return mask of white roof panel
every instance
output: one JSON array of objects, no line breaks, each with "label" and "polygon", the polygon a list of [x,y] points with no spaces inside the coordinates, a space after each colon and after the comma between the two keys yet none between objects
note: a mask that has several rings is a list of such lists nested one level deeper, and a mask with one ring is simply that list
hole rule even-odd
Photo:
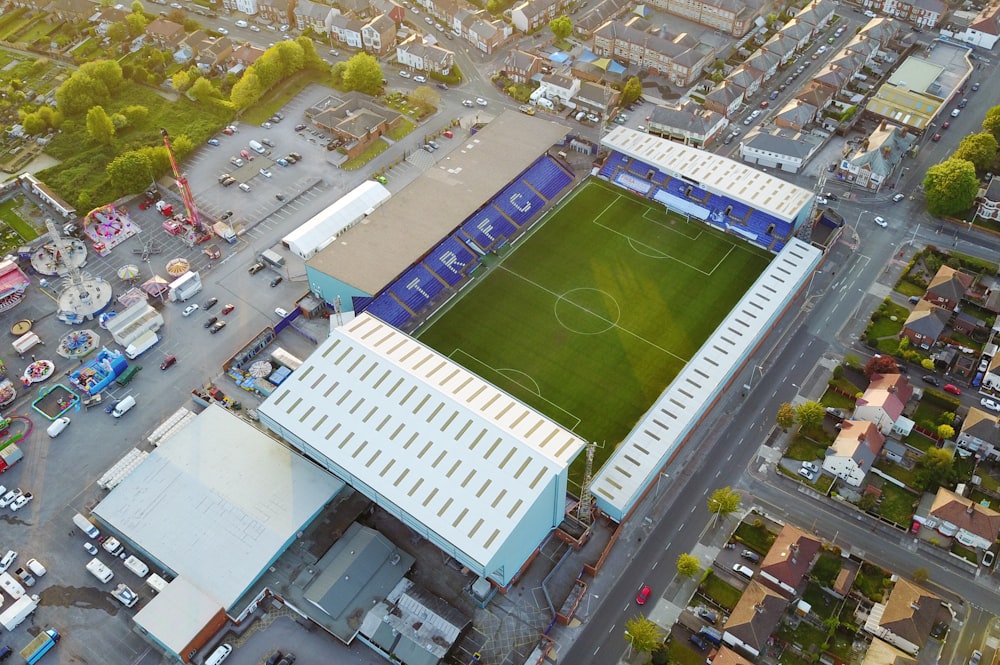
[{"label": "white roof panel", "polygon": [[602,144],[618,152],[640,160],[669,175],[684,178],[702,188],[723,195],[789,222],[795,221],[803,209],[812,205],[814,193],[742,163],[698,148],[620,126],[614,129],[602,139]]},{"label": "white roof panel", "polygon": [[391,197],[390,191],[377,182],[369,180],[355,188],[285,236],[281,241],[290,249],[304,259],[310,258],[318,251],[324,248],[335,238],[366,216],[369,211],[381,205]]},{"label": "white roof panel", "polygon": [[356,479],[355,487],[368,487],[485,566],[489,563],[534,503],[551,489],[553,477],[563,473],[585,444],[579,437],[443,356],[367,313],[338,328],[268,399],[258,410]]}]

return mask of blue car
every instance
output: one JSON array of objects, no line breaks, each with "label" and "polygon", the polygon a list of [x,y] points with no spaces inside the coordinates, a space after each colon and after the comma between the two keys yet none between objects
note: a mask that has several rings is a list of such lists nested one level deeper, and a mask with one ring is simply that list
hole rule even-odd
[{"label": "blue car", "polygon": [[220,146],[220,142],[217,138],[213,138],[208,140],[208,144],[214,146]]},{"label": "blue car", "polygon": [[276,160],[277,164],[283,167],[287,167],[288,165],[288,161],[283,158]]}]

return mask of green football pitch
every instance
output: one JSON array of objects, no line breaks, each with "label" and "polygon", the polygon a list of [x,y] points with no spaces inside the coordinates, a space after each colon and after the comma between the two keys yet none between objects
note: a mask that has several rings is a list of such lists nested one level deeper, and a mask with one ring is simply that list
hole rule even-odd
[{"label": "green football pitch", "polygon": [[596,470],[690,359],[767,266],[773,255],[733,237],[667,212],[662,207],[595,178],[587,182],[544,219],[505,256],[477,274],[477,280],[417,334],[424,343],[590,441],[604,445],[596,452]]}]

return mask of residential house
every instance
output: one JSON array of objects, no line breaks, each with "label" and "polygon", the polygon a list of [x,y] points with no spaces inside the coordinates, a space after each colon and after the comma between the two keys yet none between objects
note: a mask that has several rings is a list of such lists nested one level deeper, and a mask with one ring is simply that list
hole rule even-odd
[{"label": "residential house", "polygon": [[513,27],[501,20],[487,21],[478,14],[472,15],[462,24],[461,31],[462,37],[485,55],[491,55],[510,39],[513,33]]},{"label": "residential house", "polygon": [[264,49],[251,45],[253,44],[245,43],[236,47],[230,55],[227,64],[227,71],[231,71],[237,73],[241,72],[256,62],[257,59],[263,55]]},{"label": "residential house", "polygon": [[258,11],[258,7],[257,0],[223,0],[223,8],[230,12],[235,11],[251,16],[257,15]]},{"label": "residential house", "polygon": [[757,658],[766,648],[771,636],[781,621],[788,604],[784,596],[755,580],[751,580],[723,626],[723,642],[727,645],[743,651]]},{"label": "residential house", "polygon": [[281,25],[290,25],[294,23],[294,18],[290,4],[290,0],[257,0],[258,8],[258,14],[262,20]]},{"label": "residential house", "polygon": [[837,3],[832,0],[816,0],[805,7],[795,15],[795,20],[814,26],[814,34],[817,34],[825,29],[835,15]]},{"label": "residential house", "polygon": [[318,127],[334,135],[336,140],[341,143],[340,148],[350,159],[358,156],[382,136],[388,133],[405,119],[397,112],[376,105],[365,96],[358,93],[350,93],[341,98],[331,97],[316,105],[323,108],[310,119]]},{"label": "residential house", "polygon": [[983,195],[979,199],[979,206],[977,210],[977,215],[982,218],[988,220],[1000,220],[1000,178],[992,178]]},{"label": "residential house", "polygon": [[904,324],[900,337],[907,337],[912,345],[925,350],[930,348],[940,337],[944,331],[951,316],[950,311],[932,304],[922,299],[917,303]]},{"label": "residential house", "polygon": [[800,132],[815,121],[818,117],[819,109],[812,105],[794,99],[788,101],[785,105],[778,109],[772,117],[772,122],[779,128]]},{"label": "residential house", "polygon": [[518,83],[525,83],[540,73],[542,64],[542,59],[535,55],[519,49],[513,49],[504,57],[504,71],[507,77]]},{"label": "residential house", "polygon": [[145,29],[145,33],[148,39],[161,48],[172,50],[176,49],[184,38],[186,34],[183,26],[162,18],[158,18],[149,23]]},{"label": "residential house", "polygon": [[633,5],[627,0],[597,0],[597,3],[590,3],[579,13],[573,16],[574,31],[582,40],[588,40],[592,38],[594,32],[608,21],[619,18],[626,14]]},{"label": "residential house", "polygon": [[578,92],[572,101],[577,104],[578,108],[602,117],[608,117],[611,110],[617,106],[621,94],[609,86],[587,81],[582,81]]},{"label": "residential house", "polygon": [[642,30],[649,24],[635,17],[627,23],[616,21],[609,21],[595,31],[593,41],[593,51],[599,56],[612,58],[638,68],[665,76],[675,85],[688,86],[698,79],[714,55],[714,50],[685,33],[677,35],[668,33],[658,34]]},{"label": "residential house", "polygon": [[853,487],[859,487],[873,464],[878,457],[885,442],[885,437],[874,423],[864,420],[842,420],[840,432],[832,444],[828,449],[823,464],[824,470],[840,478]]},{"label": "residential house", "polygon": [[712,653],[707,661],[711,665],[753,665],[752,661],[749,660],[727,646],[723,645]]},{"label": "residential house", "polygon": [[234,52],[233,44],[228,37],[222,37],[216,38],[207,34],[203,30],[198,30],[185,38],[181,43],[178,50],[184,59],[179,62],[188,62],[192,61],[204,70],[210,70],[225,71],[227,62]]},{"label": "residential house", "polygon": [[371,0],[337,0],[336,4],[342,13],[348,14],[356,17],[363,21],[379,13],[374,6]]},{"label": "residential house", "polygon": [[760,88],[764,80],[764,72],[744,64],[731,72],[727,79],[731,84],[744,90],[744,98],[748,98],[754,95]]},{"label": "residential house", "polygon": [[539,87],[532,93],[532,100],[539,98],[544,98],[554,102],[558,100],[561,104],[565,105],[573,99],[580,91],[581,83],[578,79],[567,77],[560,74],[545,75],[541,78]]},{"label": "residential house", "polygon": [[812,156],[822,147],[823,141],[821,137],[808,134],[777,129],[772,132],[759,130],[748,135],[740,143],[740,157],[743,161],[765,168],[773,168],[790,173],[798,173]]},{"label": "residential house", "polygon": [[682,106],[674,107],[656,106],[648,117],[647,132],[696,147],[701,147],[721,134],[728,125],[727,119],[722,115],[693,102],[690,102]]},{"label": "residential house", "polygon": [[887,435],[892,431],[893,426],[902,415],[906,405],[913,395],[913,389],[905,375],[899,374],[880,374],[876,373],[870,378],[868,386],[861,397],[857,399],[854,415],[855,420],[872,422],[880,432]]},{"label": "residential house", "polygon": [[914,517],[927,528],[933,528],[944,537],[953,538],[967,548],[978,549],[988,549],[995,543],[1000,533],[1000,513],[971,499],[966,498],[948,489],[939,488],[927,516],[923,518]]},{"label": "residential house", "polygon": [[840,67],[827,64],[815,73],[810,82],[813,85],[825,88],[830,92],[831,96],[835,96],[843,92],[852,79],[853,69]]},{"label": "residential house", "polygon": [[727,117],[732,117],[738,113],[744,101],[744,90],[732,84],[727,81],[723,81],[720,85],[706,95],[704,105],[706,109],[717,113]]},{"label": "residential house", "polygon": [[975,281],[975,277],[946,265],[942,265],[930,282],[923,298],[937,306],[953,311],[958,307]]},{"label": "residential house", "polygon": [[125,21],[125,17],[131,13],[114,7],[99,8],[99,13],[92,21],[95,25],[95,29],[99,35],[106,35],[107,30],[112,24]]},{"label": "residential house", "polygon": [[425,72],[434,72],[444,75],[449,75],[454,64],[454,52],[435,44],[425,44],[415,33],[405,40],[396,47],[396,57],[400,66],[416,71]]},{"label": "residential house", "polygon": [[996,414],[971,406],[962,424],[961,432],[957,436],[956,442],[962,448],[980,456],[985,459],[1000,457],[1000,419]]},{"label": "residential house", "polygon": [[344,46],[356,49],[363,49],[362,33],[362,29],[364,25],[359,19],[342,15],[334,15],[330,21],[330,28],[332,33],[333,39]]},{"label": "residential house", "polygon": [[937,26],[949,7],[941,0],[882,0],[881,5],[882,12],[906,22],[916,27],[929,29]]},{"label": "residential house", "polygon": [[330,21],[335,11],[332,7],[309,0],[297,0],[293,12],[296,28],[301,31],[309,29],[319,35],[329,35]]},{"label": "residential house", "polygon": [[515,28],[523,33],[529,33],[548,24],[551,20],[564,13],[568,5],[568,0],[524,0],[510,9],[510,19]]},{"label": "residential house", "polygon": [[48,15],[45,19],[49,22],[62,21],[72,23],[79,23],[87,20],[97,12],[99,6],[88,0],[53,0],[47,7]]},{"label": "residential house", "polygon": [[1000,390],[1000,353],[995,353],[991,359],[982,382],[982,386],[987,389],[994,391]]},{"label": "residential house", "polygon": [[910,655],[917,655],[929,638],[932,627],[940,621],[951,622],[949,609],[941,598],[909,581],[899,577],[890,593],[888,600],[884,603],[876,603],[868,615],[864,630]]},{"label": "residential house", "polygon": [[816,26],[811,25],[803,21],[794,18],[783,26],[780,32],[786,37],[790,38],[795,41],[797,49],[802,49],[807,47],[816,33]]},{"label": "residential house", "polygon": [[992,50],[1000,38],[1000,5],[986,4],[969,26],[960,31],[953,33],[942,31],[942,35],[951,37],[959,41],[983,48],[987,50]]},{"label": "residential house", "polygon": [[758,50],[744,61],[746,65],[764,73],[764,81],[770,80],[775,74],[780,63],[780,59],[776,54],[762,50]]},{"label": "residential house", "polygon": [[797,42],[793,38],[786,36],[779,32],[774,35],[762,46],[762,50],[771,53],[780,59],[780,66],[785,66],[794,55],[797,47]]},{"label": "residential house", "polygon": [[761,582],[789,598],[795,597],[811,569],[821,548],[821,542],[817,539],[801,530],[786,524],[779,533],[760,565],[759,578]]},{"label": "residential house", "polygon": [[833,98],[835,93],[830,89],[810,81],[791,99],[813,106],[817,111],[817,118],[819,113],[828,106]]},{"label": "residential house", "polygon": [[755,21],[763,16],[764,10],[770,6],[759,0],[651,0],[647,5],[711,28],[719,30],[735,37],[741,37],[755,27]]},{"label": "residential house", "polygon": [[397,25],[387,14],[380,14],[362,27],[362,41],[365,51],[380,57],[384,55],[395,46]]},{"label": "residential house", "polygon": [[903,158],[917,141],[916,135],[909,132],[907,128],[888,124],[884,119],[879,126],[854,153],[841,159],[836,172],[844,179],[855,184],[854,186],[873,192],[877,192],[892,185],[892,176],[901,165]]},{"label": "residential house", "polygon": [[909,656],[893,646],[881,640],[872,640],[869,645],[861,662],[860,665],[918,665],[918,660]]},{"label": "residential house", "polygon": [[950,324],[953,331],[957,333],[972,337],[988,332],[985,322],[969,311],[958,311],[952,318]]}]

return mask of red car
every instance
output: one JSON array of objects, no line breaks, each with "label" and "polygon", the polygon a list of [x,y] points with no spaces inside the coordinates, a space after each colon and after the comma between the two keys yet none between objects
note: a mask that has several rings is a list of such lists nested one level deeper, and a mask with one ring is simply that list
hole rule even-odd
[{"label": "red car", "polygon": [[947,384],[941,389],[944,391],[950,393],[954,395],[961,395],[961,390],[956,386],[952,384]]},{"label": "red car", "polygon": [[942,137],[940,133],[933,134],[932,141],[936,142],[940,141],[941,137]]},{"label": "red car", "polygon": [[448,130],[443,133],[443,137],[450,138],[448,139],[453,138],[454,134],[449,130]]},{"label": "red car", "polygon": [[644,605],[647,601],[651,593],[651,588],[647,585],[643,585],[640,589],[636,597],[636,603],[639,605]]},{"label": "red car", "polygon": [[761,109],[765,109],[768,108],[770,102],[765,100],[760,103],[760,107]]},{"label": "red car", "polygon": [[225,135],[230,135],[230,136],[234,134],[234,130],[230,127],[226,127],[226,128],[222,130]]},{"label": "red car", "polygon": [[232,304],[226,304],[222,310],[221,311],[221,315],[226,315],[232,312],[235,308],[236,307]]},{"label": "red car", "polygon": [[949,128],[950,127],[950,123],[951,122],[947,121],[942,124],[942,130],[945,130]]},{"label": "red car", "polygon": [[161,364],[160,367],[161,370],[166,370],[177,362],[176,356],[172,355],[168,355]]}]

